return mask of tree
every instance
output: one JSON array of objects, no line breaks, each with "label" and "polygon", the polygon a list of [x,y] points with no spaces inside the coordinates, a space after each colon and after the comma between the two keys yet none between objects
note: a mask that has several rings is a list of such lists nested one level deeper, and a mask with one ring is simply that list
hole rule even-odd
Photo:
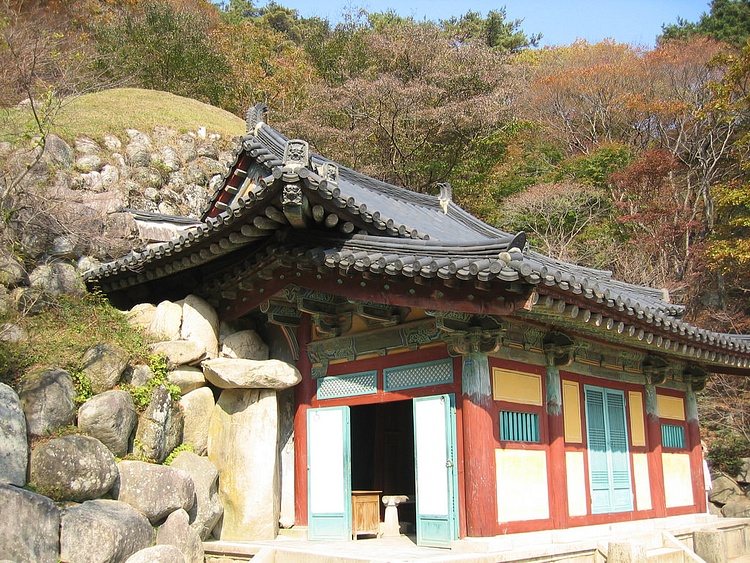
[{"label": "tree", "polygon": [[298,114],[309,103],[308,93],[313,81],[317,80],[316,73],[309,63],[305,52],[278,32],[270,29],[264,24],[249,21],[234,24],[224,24],[212,31],[212,40],[227,66],[227,74],[220,78],[223,85],[218,103],[221,107],[243,117],[249,107],[259,102],[264,102],[275,108],[277,119],[288,119]]},{"label": "tree", "polygon": [[504,84],[506,73],[503,57],[485,46],[468,44],[458,47],[448,40],[437,25],[427,22],[417,23],[403,22],[377,31],[354,31],[364,47],[362,71],[355,73],[348,71],[314,88],[312,95],[319,110],[312,121],[299,120],[284,124],[285,130],[311,141],[318,151],[373,176],[420,191],[431,189],[436,183],[448,180],[461,161],[478,143],[492,135],[508,121],[507,93]]},{"label": "tree", "polygon": [[745,45],[750,34],[750,0],[711,0],[709,7],[709,12],[701,15],[697,23],[689,22],[682,18],[678,18],[677,24],[662,25],[662,34],[658,39],[659,44],[675,40],[684,40],[696,36],[703,36],[712,38],[718,41],[725,42],[739,49]]},{"label": "tree", "polygon": [[505,7],[498,10],[491,10],[484,19],[479,12],[470,11],[459,17],[454,17],[438,22],[452,40],[459,44],[464,44],[479,41],[488,47],[507,53],[515,53],[527,48],[537,46],[542,38],[541,34],[526,35],[520,28],[523,20],[507,20],[507,15]]},{"label": "tree", "polygon": [[218,105],[225,94],[223,78],[231,71],[227,61],[217,50],[211,39],[211,31],[219,22],[214,8],[199,2],[195,4],[173,4],[166,0],[145,0],[134,7],[116,7],[105,17],[96,22],[91,29],[99,53],[98,64],[114,80],[125,81],[140,87],[163,90],[209,103]]},{"label": "tree", "polygon": [[524,231],[529,235],[531,243],[542,253],[560,260],[582,263],[590,263],[591,259],[589,252],[592,248],[581,242],[587,230],[593,228],[610,214],[610,204],[605,192],[580,184],[564,182],[550,184],[542,183],[534,185],[525,191],[514,195],[505,200],[500,221],[501,226],[511,232]]}]

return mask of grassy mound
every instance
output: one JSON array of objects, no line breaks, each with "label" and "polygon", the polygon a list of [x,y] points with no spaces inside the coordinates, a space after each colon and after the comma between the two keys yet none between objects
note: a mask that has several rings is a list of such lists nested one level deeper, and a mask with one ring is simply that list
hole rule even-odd
[{"label": "grassy mound", "polygon": [[107,133],[120,136],[129,128],[137,129],[144,132],[149,132],[156,126],[164,126],[181,132],[194,131],[203,126],[211,133],[217,133],[227,138],[245,134],[245,122],[240,118],[222,109],[191,99],[165,92],[131,88],[118,88],[85,95],[75,98],[64,106],[57,118],[56,133],[67,140],[80,136],[86,136],[98,141]]}]

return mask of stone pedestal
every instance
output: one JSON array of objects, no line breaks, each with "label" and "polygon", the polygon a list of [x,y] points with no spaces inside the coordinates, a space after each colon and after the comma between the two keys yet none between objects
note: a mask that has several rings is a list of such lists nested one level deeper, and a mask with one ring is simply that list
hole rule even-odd
[{"label": "stone pedestal", "polygon": [[398,537],[400,534],[400,527],[398,513],[398,505],[408,501],[410,497],[403,495],[384,495],[382,498],[382,502],[386,507],[385,509],[384,524],[382,532],[382,537]]}]

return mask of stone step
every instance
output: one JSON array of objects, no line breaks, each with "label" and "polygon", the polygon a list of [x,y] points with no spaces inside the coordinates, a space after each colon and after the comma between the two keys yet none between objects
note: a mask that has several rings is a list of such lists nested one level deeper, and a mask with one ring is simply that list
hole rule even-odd
[{"label": "stone step", "polygon": [[685,563],[684,552],[680,549],[668,547],[660,547],[658,548],[651,549],[646,552],[646,561],[649,563]]}]

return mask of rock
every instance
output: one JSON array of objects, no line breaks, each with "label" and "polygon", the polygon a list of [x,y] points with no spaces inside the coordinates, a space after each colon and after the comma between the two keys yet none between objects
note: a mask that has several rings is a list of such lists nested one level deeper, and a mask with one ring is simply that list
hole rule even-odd
[{"label": "rock", "polygon": [[201,343],[205,346],[206,354],[209,358],[216,358],[218,355],[218,330],[219,322],[215,309],[204,300],[194,295],[188,295],[183,302],[183,317],[181,335],[182,339],[189,341],[196,341]]},{"label": "rock", "polygon": [[0,483],[0,522],[4,522],[3,531],[0,535],[0,560],[5,560],[18,562],[55,563],[59,560],[59,547],[60,511],[51,499],[22,489]]},{"label": "rock", "polygon": [[86,173],[100,170],[102,166],[102,158],[97,154],[86,154],[77,158],[75,162],[75,169],[81,172]]},{"label": "rock", "polygon": [[110,390],[94,396],[88,400],[79,408],[78,417],[78,427],[82,432],[99,440],[111,451],[114,456],[121,457],[125,456],[128,452],[131,435],[136,425],[138,418],[132,398],[128,392],[121,390]]},{"label": "rock", "polygon": [[161,148],[159,159],[162,164],[168,169],[172,171],[177,171],[182,167],[182,163],[178,154],[176,150],[171,146],[168,145]]},{"label": "rock", "polygon": [[[0,326],[0,341],[7,342],[16,342],[14,343],[22,342],[28,339],[28,333],[19,325],[11,323],[2,323]],[[203,377],[201,371],[201,379]]]},{"label": "rock", "polygon": [[72,148],[66,142],[56,135],[52,134],[48,134],[45,139],[44,152],[45,159],[51,164],[58,167],[66,168],[70,168],[73,163],[74,153]]},{"label": "rock", "polygon": [[750,499],[743,495],[731,497],[721,510],[722,515],[727,518],[746,518],[750,517]]},{"label": "rock", "polygon": [[157,385],[153,391],[150,403],[138,421],[133,448],[133,454],[161,463],[174,448],[181,443],[184,421],[178,403],[173,401],[168,391],[164,385]]},{"label": "rock", "polygon": [[28,447],[26,421],[21,402],[14,390],[6,384],[0,383],[0,483],[6,483],[21,487],[26,485],[26,478],[28,462]]},{"label": "rock", "polygon": [[79,296],[85,294],[85,286],[74,265],[66,263],[56,262],[55,263],[42,265],[34,269],[29,276],[29,282],[32,288],[36,288],[48,295],[56,296],[64,294],[75,295]]},{"label": "rock", "polygon": [[270,360],[260,361],[244,359],[222,358],[216,358],[203,361],[202,365],[205,378],[211,383],[222,389],[231,389],[235,388],[242,389],[257,388],[281,390],[297,385],[301,380],[301,374],[293,365],[279,360]]},{"label": "rock", "polygon": [[224,510],[221,532],[221,540],[263,540],[276,539],[280,510],[278,456],[277,445],[279,430],[276,391],[261,389],[229,389],[222,392],[215,408],[209,432],[208,456],[219,472],[220,496]]},{"label": "rock", "polygon": [[120,174],[118,168],[109,164],[105,164],[101,169],[101,180],[102,186],[106,189],[110,188],[118,183],[120,179]]},{"label": "rock", "polygon": [[141,364],[133,367],[132,370],[123,377],[123,381],[135,387],[145,386],[155,376],[149,365]]},{"label": "rock", "polygon": [[[87,172],[80,175],[75,187],[81,190],[98,193],[103,191],[104,187],[100,172],[96,170]],[[88,156],[90,157],[83,157],[86,159],[97,158],[99,157]],[[75,166],[79,167],[78,161]]]},{"label": "rock", "polygon": [[52,242],[51,247],[49,250],[49,254],[57,258],[76,259],[80,256],[80,251],[77,247],[77,242],[73,236],[67,235],[62,235],[54,238]]},{"label": "rock", "polygon": [[82,361],[83,365],[82,371],[90,380],[93,394],[98,394],[113,389],[120,379],[128,363],[128,352],[116,345],[108,343],[101,343],[85,351]]},{"label": "rock", "polygon": [[27,427],[30,434],[37,435],[43,435],[72,424],[74,420],[76,407],[74,401],[76,393],[70,374],[63,370],[52,368],[30,373],[23,377],[19,386],[19,396],[26,417]]},{"label": "rock", "polygon": [[722,473],[712,480],[712,488],[709,494],[709,500],[710,502],[722,505],[726,504],[734,497],[743,495],[743,492],[736,482]]},{"label": "rock", "polygon": [[85,502],[79,505],[65,510],[62,515],[59,534],[60,540],[60,560],[81,563],[121,562],[140,550],[152,545],[155,537],[154,531],[146,517],[137,510],[126,503],[114,500],[99,499]]},{"label": "rock", "polygon": [[171,513],[179,509],[189,510],[193,507],[195,500],[195,486],[189,474],[177,468],[137,461],[122,461],[118,463],[119,477],[112,491],[113,498],[127,503],[145,515],[151,523],[155,524],[163,520]]},{"label": "rock", "polygon": [[126,314],[126,318],[131,326],[146,329],[148,329],[152,321],[156,311],[156,306],[149,303],[142,303],[135,306],[129,311]]},{"label": "rock", "polygon": [[151,161],[150,146],[140,142],[130,142],[126,147],[126,154],[129,165],[134,168],[150,166]]},{"label": "rock", "polygon": [[190,525],[197,533],[202,540],[207,540],[223,513],[223,507],[220,500],[218,490],[218,471],[209,459],[192,452],[184,451],[177,454],[172,462],[171,467],[182,470],[191,476],[195,487],[195,503],[188,513],[190,520]]},{"label": "rock", "polygon": [[39,444],[32,451],[30,465],[30,481],[39,492],[56,500],[67,500],[78,502],[99,498],[111,489],[117,476],[117,469],[114,456],[104,444],[95,438],[81,435],[68,435]]},{"label": "rock", "polygon": [[86,155],[93,154],[97,154],[100,152],[101,148],[97,142],[90,138],[84,137],[79,137],[75,139],[74,144],[75,150],[80,153]]},{"label": "rock", "polygon": [[206,381],[203,375],[203,371],[199,368],[187,366],[183,366],[179,368],[168,372],[168,381],[178,386],[182,395],[185,395],[206,385]]},{"label": "rock", "polygon": [[25,283],[27,278],[25,269],[22,263],[13,255],[4,250],[0,250],[0,285],[12,288]]},{"label": "rock", "polygon": [[186,559],[180,549],[172,545],[157,545],[140,550],[128,558],[125,563],[186,563]]},{"label": "rock", "polygon": [[196,363],[206,356],[206,349],[204,344],[197,341],[179,340],[177,341],[168,341],[155,343],[150,347],[152,354],[165,355],[168,359],[170,364],[175,366],[192,364]]},{"label": "rock", "polygon": [[205,455],[207,451],[208,431],[215,404],[213,393],[208,387],[203,387],[185,394],[181,397],[180,402],[184,418],[183,436],[182,441],[193,446],[195,454]]},{"label": "rock", "polygon": [[108,151],[113,152],[121,150],[122,145],[121,141],[115,136],[110,134],[105,134],[103,137],[105,147]]},{"label": "rock", "polygon": [[229,335],[223,339],[220,356],[230,358],[258,360],[267,360],[269,357],[269,351],[268,347],[254,330],[243,330]]},{"label": "rock", "polygon": [[151,322],[146,333],[155,338],[172,341],[180,339],[180,332],[182,321],[182,306],[170,301],[162,301],[155,309]]},{"label": "rock", "polygon": [[190,527],[188,513],[182,509],[178,509],[170,514],[163,525],[157,531],[156,541],[157,545],[172,545],[178,548],[184,557],[187,563],[204,563],[204,550],[201,539],[196,531]]}]

